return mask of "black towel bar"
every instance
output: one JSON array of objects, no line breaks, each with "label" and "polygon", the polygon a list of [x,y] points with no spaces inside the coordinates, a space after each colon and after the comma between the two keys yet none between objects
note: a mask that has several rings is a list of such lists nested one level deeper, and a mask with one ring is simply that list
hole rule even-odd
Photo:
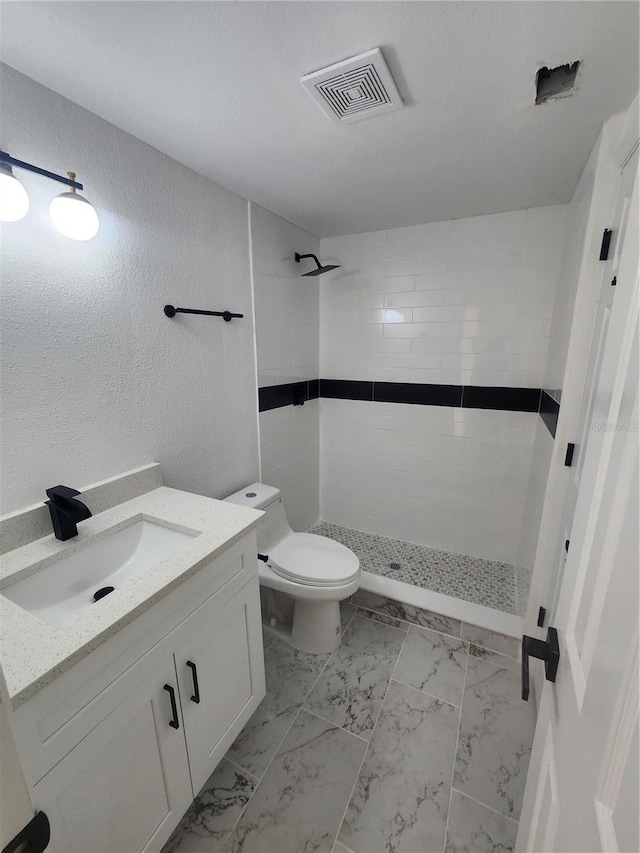
[{"label": "black towel bar", "polygon": [[242,318],[245,316],[240,313],[234,313],[227,311],[220,312],[218,311],[209,311],[197,309],[191,309],[175,307],[168,304],[164,306],[164,312],[166,316],[172,318],[178,313],[204,315],[222,317],[226,323],[227,322],[234,318]]}]

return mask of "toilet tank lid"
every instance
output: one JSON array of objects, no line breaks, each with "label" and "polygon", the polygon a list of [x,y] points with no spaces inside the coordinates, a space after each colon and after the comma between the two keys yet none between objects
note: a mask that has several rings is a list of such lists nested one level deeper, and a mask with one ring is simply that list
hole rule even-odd
[{"label": "toilet tank lid", "polygon": [[281,495],[281,490],[276,488],[259,482],[255,482],[232,494],[225,498],[226,501],[240,505],[258,509],[262,509],[277,500]]}]

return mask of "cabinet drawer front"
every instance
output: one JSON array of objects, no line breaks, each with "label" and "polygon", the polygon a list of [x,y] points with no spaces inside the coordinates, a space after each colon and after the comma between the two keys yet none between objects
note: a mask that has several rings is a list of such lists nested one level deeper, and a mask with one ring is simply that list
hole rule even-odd
[{"label": "cabinet drawer front", "polygon": [[265,694],[263,657],[259,603],[259,587],[257,579],[247,585],[213,620],[199,626],[197,631],[175,653],[194,794],[198,792]]},{"label": "cabinet drawer front", "polygon": [[173,659],[169,657],[164,664],[82,741],[47,775],[34,788],[35,805],[48,814],[52,830],[51,853],[113,853],[118,850],[130,853],[150,849],[158,849],[178,822],[191,801],[192,792],[181,717],[178,729],[171,728],[172,708],[164,683],[176,686]]},{"label": "cabinet drawer front", "polygon": [[25,766],[32,782],[37,782],[83,738],[89,734],[139,683],[139,664],[152,668],[179,644],[192,619],[210,619],[217,610],[225,608],[229,600],[244,586],[255,571],[255,533],[239,542],[128,626],[17,710],[16,721]]}]

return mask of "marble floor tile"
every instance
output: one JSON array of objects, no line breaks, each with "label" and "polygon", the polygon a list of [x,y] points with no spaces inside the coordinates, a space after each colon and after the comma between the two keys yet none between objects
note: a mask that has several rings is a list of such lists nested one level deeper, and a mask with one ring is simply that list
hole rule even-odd
[{"label": "marble floor tile", "polygon": [[162,853],[218,853],[254,791],[257,781],[225,759],[223,759],[198,795],[163,849]]},{"label": "marble floor tile", "polygon": [[509,817],[519,819],[535,724],[535,708],[532,702],[522,702],[520,679],[518,672],[496,667],[493,663],[470,656],[467,669],[454,778],[455,788]]},{"label": "marble floor tile", "polygon": [[341,626],[343,634],[348,627],[357,610],[357,607],[345,599],[344,601],[340,602],[341,622]]},{"label": "marble floor tile", "polygon": [[502,668],[510,669],[520,673],[521,667],[519,659],[506,654],[502,654],[483,647],[469,644],[469,654],[471,657],[489,661]]},{"label": "marble floor tile", "polygon": [[305,711],[301,711],[224,848],[229,853],[257,851],[261,853],[331,853],[344,811],[345,805],[354,784],[366,747],[362,740]]},{"label": "marble floor tile", "polygon": [[405,636],[403,632],[379,622],[356,615],[344,635],[340,646],[333,654],[305,704],[305,708],[348,731],[369,739],[374,726]]},{"label": "marble floor tile", "polygon": [[332,853],[354,853],[351,851],[343,845],[336,841],[334,845]]},{"label": "marble floor tile", "polygon": [[448,822],[445,853],[511,853],[515,845],[518,823],[475,802],[453,789]]},{"label": "marble floor tile", "polygon": [[265,664],[267,691],[265,698],[229,750],[228,757],[242,768],[259,777],[263,774],[292,723],[298,710],[304,701],[328,659],[330,655],[314,655],[301,652],[278,640],[274,640],[265,653]]},{"label": "marble floor tile", "polygon": [[468,653],[468,644],[464,641],[453,638],[446,635],[412,625],[401,652],[393,677],[397,681],[408,685],[458,706],[461,704]]},{"label": "marble floor tile", "polygon": [[442,851],[444,840],[459,713],[453,706],[406,686],[392,681],[338,837],[339,842],[357,853],[429,853]]},{"label": "marble floor tile", "polygon": [[409,627],[409,623],[387,615],[383,613],[359,607],[357,611],[359,616],[365,618],[369,618],[382,623],[396,628],[406,633]]},{"label": "marble floor tile", "polygon": [[464,623],[462,625],[462,639],[481,647],[517,658],[520,646],[520,639],[512,637],[475,626]]},{"label": "marble floor tile", "polygon": [[395,618],[458,637],[460,636],[461,622],[458,620],[402,603],[396,600],[363,590],[359,590],[352,597],[352,602],[364,608],[376,611]]}]

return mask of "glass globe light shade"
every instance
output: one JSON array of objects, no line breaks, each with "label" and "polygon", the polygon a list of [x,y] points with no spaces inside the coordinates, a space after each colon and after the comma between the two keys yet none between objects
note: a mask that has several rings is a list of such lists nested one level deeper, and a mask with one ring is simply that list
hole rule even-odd
[{"label": "glass globe light shade", "polygon": [[50,210],[51,219],[56,228],[64,235],[74,240],[85,241],[92,239],[97,233],[99,229],[99,218],[93,206],[82,196],[74,192],[67,192],[59,195],[51,201]]},{"label": "glass globe light shade", "polygon": [[27,213],[29,209],[29,199],[25,188],[13,174],[11,168],[0,166],[0,221],[7,222],[13,222],[21,220]]}]

